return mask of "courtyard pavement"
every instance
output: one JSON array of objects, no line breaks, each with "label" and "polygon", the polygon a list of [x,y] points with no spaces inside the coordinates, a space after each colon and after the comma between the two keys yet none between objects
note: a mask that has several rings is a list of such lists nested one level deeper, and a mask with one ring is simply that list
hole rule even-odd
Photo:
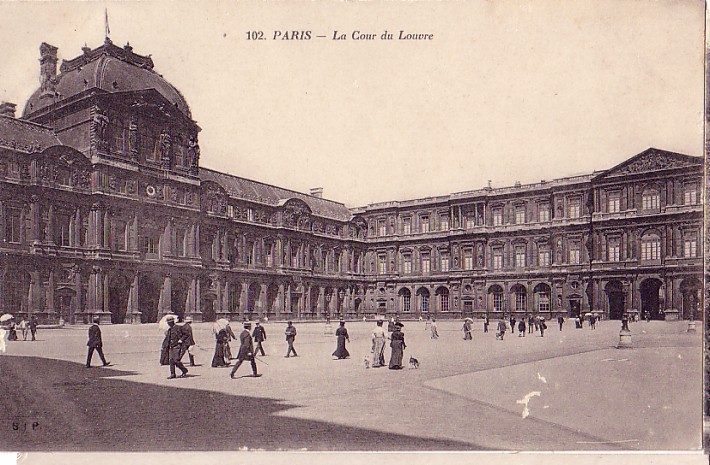
[{"label": "courtyard pavement", "polygon": [[[536,333],[520,337],[508,333],[504,341],[497,341],[493,331],[484,335],[481,321],[475,323],[473,341],[463,341],[460,321],[439,321],[440,339],[432,340],[422,321],[405,322],[405,363],[412,355],[420,361],[420,369],[366,369],[362,358],[370,355],[370,335],[374,322],[348,322],[350,359],[332,360],[336,337],[325,333],[323,323],[296,323],[298,334],[295,346],[300,357],[286,359],[285,323],[267,322],[266,356],[257,361],[262,378],[251,378],[248,363],[241,367],[236,380],[229,379],[229,368],[210,368],[215,341],[209,324],[194,324],[198,367],[190,368],[190,378],[167,380],[168,368],[158,364],[162,333],[155,324],[102,326],[105,353],[112,367],[85,369],[87,325],[40,331],[37,342],[9,342],[7,354],[0,354],[0,450],[45,451],[249,450],[332,451],[696,451],[701,448],[702,333],[686,333],[687,322],[632,322],[634,349],[617,349],[620,322],[602,321],[596,330],[575,328],[568,321],[561,332],[551,323],[543,338]],[[232,324],[237,335],[242,325]],[[239,344],[232,342],[235,355]]]}]

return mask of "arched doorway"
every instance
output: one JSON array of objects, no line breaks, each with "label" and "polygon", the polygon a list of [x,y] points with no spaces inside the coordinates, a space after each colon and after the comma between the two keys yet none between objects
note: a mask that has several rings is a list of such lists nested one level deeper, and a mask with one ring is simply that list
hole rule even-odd
[{"label": "arched doorway", "polygon": [[[621,320],[625,309],[625,295],[622,282],[613,279],[606,284],[604,290],[607,295],[609,310],[609,319]],[[573,317],[577,315],[572,314]]]},{"label": "arched doorway", "polygon": [[112,275],[109,281],[108,298],[109,311],[111,314],[111,323],[116,324],[121,324],[125,323],[130,289],[130,282],[124,275]]},{"label": "arched doorway", "polygon": [[277,301],[279,294],[279,288],[277,284],[272,283],[267,287],[266,304],[266,309],[267,315],[272,315],[275,313]]},{"label": "arched doorway", "polygon": [[[76,292],[72,289],[67,287],[59,287],[55,293],[55,308],[58,318],[70,323],[73,323],[74,317],[73,305],[75,301]],[[124,313],[125,315],[125,308]]]},{"label": "arched doorway", "polygon": [[318,305],[319,295],[320,291],[318,286],[312,286],[310,290],[310,294],[309,298],[310,302],[310,318],[314,318],[318,311]]},{"label": "arched doorway", "polygon": [[699,318],[700,316],[699,308],[701,300],[701,282],[696,278],[690,278],[682,281],[680,285],[680,289],[682,296],[682,318],[692,320]]},{"label": "arched doorway", "polygon": [[140,312],[141,312],[141,323],[153,323],[157,322],[159,296],[162,288],[162,281],[151,275],[146,274],[140,276],[138,288]]},{"label": "arched doorway", "polygon": [[489,309],[493,311],[495,315],[492,316],[497,317],[504,317],[504,292],[502,286],[495,284],[490,286],[488,290],[488,299],[489,301],[487,309]]},{"label": "arched doorway", "polygon": [[215,308],[217,299],[216,294],[212,293],[207,293],[202,296],[201,302],[202,322],[215,322],[217,313]]},{"label": "arched doorway", "polygon": [[646,318],[649,314],[651,319],[662,319],[660,304],[659,291],[663,283],[659,279],[649,278],[642,281],[640,286],[641,306],[641,318]]},{"label": "arched doorway", "polygon": [[259,300],[261,292],[261,285],[258,283],[252,283],[248,289],[247,303],[247,307],[246,311],[248,319],[251,319],[254,312],[258,310],[257,307]]}]

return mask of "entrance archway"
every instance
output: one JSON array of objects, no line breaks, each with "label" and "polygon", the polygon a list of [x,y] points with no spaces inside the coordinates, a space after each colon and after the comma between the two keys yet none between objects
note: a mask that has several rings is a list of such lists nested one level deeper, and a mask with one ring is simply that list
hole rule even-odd
[{"label": "entrance archway", "polygon": [[625,295],[622,282],[616,280],[612,280],[607,283],[604,288],[607,295],[609,310],[609,319],[619,320],[622,318],[625,308]]},{"label": "entrance archway", "polygon": [[266,311],[267,315],[271,315],[275,313],[277,301],[279,294],[279,288],[277,284],[272,283],[267,287],[266,300]]},{"label": "entrance archway", "polygon": [[682,318],[692,320],[696,319],[700,317],[699,308],[701,297],[700,291],[701,289],[701,282],[696,278],[690,278],[682,281],[680,285],[680,289],[682,296]]},{"label": "entrance archway", "polygon": [[659,291],[663,283],[659,279],[649,278],[642,281],[640,286],[641,306],[641,318],[646,318],[646,316],[650,314],[650,319],[662,319],[660,304]]},{"label": "entrance archway", "polygon": [[151,275],[142,275],[139,279],[138,291],[139,297],[139,303],[141,314],[141,323],[153,323],[157,322],[159,295],[162,288],[162,281]]},{"label": "entrance archway", "polygon": [[247,318],[250,319],[252,318],[252,314],[257,310],[257,304],[259,300],[261,292],[261,285],[258,283],[253,283],[248,287],[247,306]]},{"label": "entrance archway", "polygon": [[216,312],[215,308],[216,300],[216,295],[211,293],[203,295],[201,300],[202,322],[212,322],[216,320]]},{"label": "entrance archway", "polygon": [[55,296],[55,308],[58,318],[62,319],[66,322],[70,323],[74,323],[74,314],[72,306],[76,294],[73,289],[66,287],[62,287],[57,290]]},{"label": "entrance archway", "polygon": [[125,323],[130,289],[130,282],[124,275],[113,275],[109,282],[108,297],[109,311],[111,314],[111,323],[116,324],[121,324]]},{"label": "entrance archway", "polygon": [[[568,297],[568,303],[570,311],[570,317],[573,318],[579,317],[581,313],[581,307],[582,297],[577,294],[573,294]],[[623,304],[622,307],[623,309]]]}]

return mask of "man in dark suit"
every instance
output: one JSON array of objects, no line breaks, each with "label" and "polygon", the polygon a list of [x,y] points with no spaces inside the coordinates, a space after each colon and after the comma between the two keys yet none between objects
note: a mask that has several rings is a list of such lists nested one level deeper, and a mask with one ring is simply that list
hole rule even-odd
[{"label": "man in dark suit", "polygon": [[252,337],[250,333],[251,323],[247,321],[243,323],[244,329],[239,336],[240,342],[240,347],[237,356],[237,361],[230,374],[230,378],[235,379],[234,375],[245,359],[250,361],[253,373],[253,377],[259,377],[262,375],[257,373],[257,367],[255,361],[254,350]]},{"label": "man in dark suit", "polygon": [[94,324],[89,329],[88,335],[89,339],[87,343],[88,348],[88,352],[86,364],[86,368],[90,368],[93,353],[96,349],[104,366],[109,366],[110,362],[106,361],[105,357],[102,350],[102,340],[101,331],[99,327],[100,318],[96,317],[93,320]]},{"label": "man in dark suit", "polygon": [[180,327],[176,325],[174,315],[168,315],[167,322],[169,327],[165,337],[164,345],[167,345],[169,353],[169,357],[170,375],[167,379],[175,379],[176,377],[175,367],[177,366],[181,370],[182,374],[179,376],[186,379],[188,371],[186,367],[182,364],[181,360],[183,353],[182,349],[183,341],[183,335]]},{"label": "man in dark suit", "polygon": [[37,317],[34,315],[32,315],[29,325],[32,339],[32,341],[36,341],[36,335],[37,331],[38,323]]},{"label": "man in dark suit", "polygon": [[255,348],[254,353],[255,354],[260,351],[262,356],[266,355],[262,345],[262,342],[266,340],[266,334],[265,329],[261,326],[259,322],[255,322],[255,327],[253,333],[253,339],[256,344]]},{"label": "man in dark suit", "polygon": [[191,316],[184,319],[184,323],[181,328],[182,336],[182,356],[179,358],[182,358],[186,352],[189,356],[190,366],[195,366],[195,362],[191,347],[195,345],[195,341],[193,336],[193,332],[191,326],[192,320]]}]

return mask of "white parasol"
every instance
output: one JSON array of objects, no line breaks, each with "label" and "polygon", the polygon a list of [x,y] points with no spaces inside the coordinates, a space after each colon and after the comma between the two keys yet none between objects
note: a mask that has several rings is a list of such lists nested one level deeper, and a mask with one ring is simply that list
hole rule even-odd
[{"label": "white parasol", "polygon": [[468,317],[463,320],[469,322],[474,322],[474,320],[472,318]]},{"label": "white parasol", "polygon": [[4,315],[0,316],[0,322],[5,322],[10,320],[14,318],[15,317],[11,314],[2,314]]},{"label": "white parasol", "polygon": [[226,328],[230,324],[228,320],[227,319],[221,318],[216,321],[213,326],[213,331],[216,335],[219,331]]},{"label": "white parasol", "polygon": [[158,324],[158,328],[163,331],[167,331],[169,328],[169,326],[167,322],[168,318],[171,317],[177,322],[177,315],[170,313],[169,313],[164,316],[161,319]]}]

